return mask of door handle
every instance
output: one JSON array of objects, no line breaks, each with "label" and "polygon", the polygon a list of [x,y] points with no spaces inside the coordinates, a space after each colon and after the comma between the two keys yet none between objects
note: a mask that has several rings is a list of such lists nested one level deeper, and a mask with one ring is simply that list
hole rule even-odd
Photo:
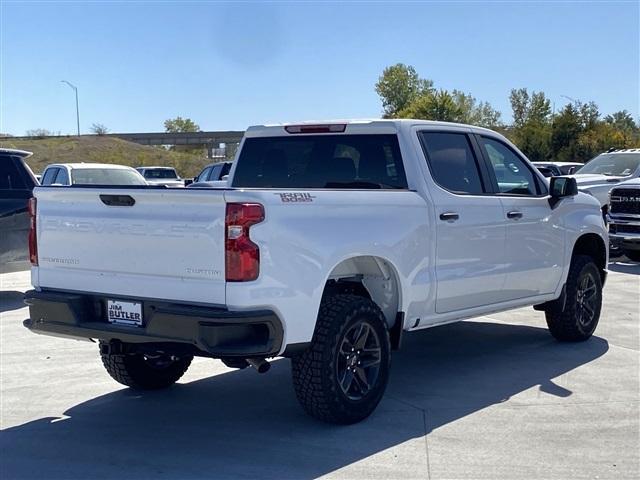
[{"label": "door handle", "polygon": [[523,213],[518,211],[511,211],[507,213],[507,217],[510,219],[519,219],[523,217]]},{"label": "door handle", "polygon": [[459,219],[459,214],[455,212],[447,212],[439,214],[439,217],[441,220],[450,222],[455,221]]}]

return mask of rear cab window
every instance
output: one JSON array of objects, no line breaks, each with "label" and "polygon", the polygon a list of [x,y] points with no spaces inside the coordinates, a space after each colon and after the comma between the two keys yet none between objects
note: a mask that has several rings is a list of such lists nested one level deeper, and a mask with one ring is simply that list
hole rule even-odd
[{"label": "rear cab window", "polygon": [[379,189],[383,190],[408,189],[407,182],[396,134],[321,134],[321,135],[254,137],[246,139],[239,157],[233,180],[233,187],[244,188],[330,189]]}]

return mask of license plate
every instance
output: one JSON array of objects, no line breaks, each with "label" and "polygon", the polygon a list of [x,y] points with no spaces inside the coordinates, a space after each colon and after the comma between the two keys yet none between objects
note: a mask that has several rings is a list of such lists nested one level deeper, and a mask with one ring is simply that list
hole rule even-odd
[{"label": "license plate", "polygon": [[142,303],[116,300],[107,300],[107,318],[110,323],[134,326],[142,326],[143,322],[142,311]]}]

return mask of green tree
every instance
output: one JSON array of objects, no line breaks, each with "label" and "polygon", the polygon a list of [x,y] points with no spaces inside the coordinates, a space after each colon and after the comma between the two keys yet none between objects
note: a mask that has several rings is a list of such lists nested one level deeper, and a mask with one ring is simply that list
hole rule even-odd
[{"label": "green tree", "polygon": [[[584,129],[583,124],[583,119],[580,110],[580,106],[575,104],[567,104],[554,119],[551,137],[551,151],[556,161],[577,161],[581,160],[578,156],[578,140]],[[582,158],[583,161],[587,159]]]},{"label": "green tree", "polygon": [[512,109],[513,124],[507,135],[532,161],[544,161],[549,159],[551,155],[551,112],[550,101],[543,92],[533,91],[530,95],[526,88],[511,89],[509,97]]},{"label": "green tree", "polygon": [[528,92],[526,88],[522,88],[518,89],[512,89],[509,96],[512,109],[513,123],[514,128],[520,128],[526,123],[528,114],[530,100]]},{"label": "green tree", "polygon": [[606,116],[604,119],[605,122],[610,125],[617,129],[625,131],[634,131],[638,130],[638,126],[635,123],[630,113],[625,109]]},{"label": "green tree", "polygon": [[455,98],[447,91],[442,89],[437,91],[423,94],[415,99],[404,109],[397,113],[397,117],[402,118],[408,118],[455,122],[459,122],[462,115],[460,107]]},{"label": "green tree", "polygon": [[417,98],[433,89],[433,81],[426,79],[421,79],[413,66],[408,66],[401,63],[392,66],[386,67],[375,86],[375,89],[382,101],[384,117],[389,118],[397,117],[398,113],[406,108]]},{"label": "green tree", "polygon": [[529,123],[537,123],[541,124],[549,122],[551,113],[550,101],[543,92],[533,92],[530,96],[527,88],[511,89],[509,97],[512,109],[513,123],[514,128],[520,128]]},{"label": "green tree", "polygon": [[454,89],[451,93],[451,95],[458,108],[459,116],[453,121],[490,128],[501,127],[501,113],[493,108],[488,102],[478,102],[476,98],[469,94]]},{"label": "green tree", "polygon": [[200,132],[200,127],[194,122],[188,118],[183,119],[182,117],[178,116],[177,118],[165,120],[164,125],[166,133],[196,132]]}]

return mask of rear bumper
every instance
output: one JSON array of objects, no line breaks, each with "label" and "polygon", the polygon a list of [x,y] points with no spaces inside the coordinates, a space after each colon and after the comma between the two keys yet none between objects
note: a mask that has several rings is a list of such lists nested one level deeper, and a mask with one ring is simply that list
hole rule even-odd
[{"label": "rear bumper", "polygon": [[[276,356],[279,352],[283,341],[283,327],[276,314],[272,310],[230,311],[224,308],[180,304],[150,299],[131,299],[143,303],[143,327],[112,324],[106,320],[106,296],[54,291],[33,291],[26,292],[25,303],[29,306],[30,318],[24,321],[24,326],[35,333],[79,339],[96,339],[134,344],[178,344],[185,349],[189,348],[193,354],[218,358],[236,357],[241,358]],[[109,296],[109,298],[124,299],[120,297]]]}]

